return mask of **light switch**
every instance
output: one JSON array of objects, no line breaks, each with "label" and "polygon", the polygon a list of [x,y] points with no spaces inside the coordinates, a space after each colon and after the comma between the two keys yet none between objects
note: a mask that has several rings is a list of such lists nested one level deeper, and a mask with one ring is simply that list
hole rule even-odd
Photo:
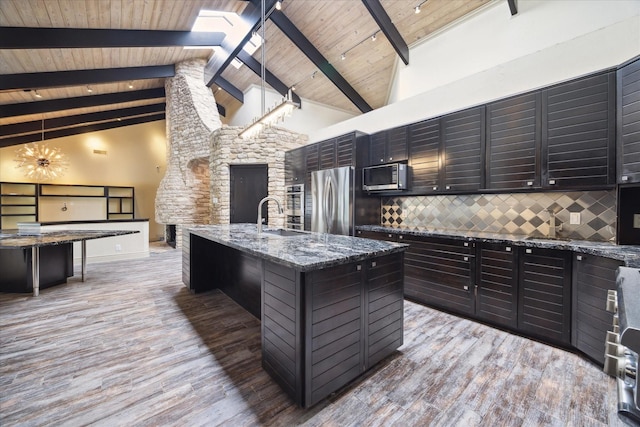
[{"label": "light switch", "polygon": [[578,212],[574,212],[570,213],[570,224],[573,225],[579,225],[581,222],[581,214]]}]

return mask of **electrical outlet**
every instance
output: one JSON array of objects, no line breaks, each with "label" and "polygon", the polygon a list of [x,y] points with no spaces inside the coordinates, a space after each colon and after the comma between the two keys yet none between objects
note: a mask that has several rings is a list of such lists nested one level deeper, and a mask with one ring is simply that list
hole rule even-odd
[{"label": "electrical outlet", "polygon": [[574,212],[570,213],[570,224],[573,225],[580,225],[581,221],[581,214],[578,212]]},{"label": "electrical outlet", "polygon": [[122,248],[120,244],[116,244],[115,247],[115,251],[118,252],[122,251]]}]

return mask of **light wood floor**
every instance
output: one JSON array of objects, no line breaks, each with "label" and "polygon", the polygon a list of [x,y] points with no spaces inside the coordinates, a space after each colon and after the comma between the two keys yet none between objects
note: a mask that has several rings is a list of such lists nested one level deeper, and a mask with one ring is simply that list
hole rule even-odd
[{"label": "light wood floor", "polygon": [[43,290],[37,299],[26,295],[0,294],[0,426],[154,425],[205,426],[219,425],[398,426],[458,425],[463,426],[587,426],[620,425],[615,414],[616,396],[615,383],[594,366],[576,355],[409,302],[405,306],[405,344],[397,353],[356,383],[310,410],[298,409],[260,367],[260,323],[219,291],[192,296],[182,284],[180,251],[154,249],[149,259],[88,265],[88,281],[82,284],[77,275],[65,285]]}]

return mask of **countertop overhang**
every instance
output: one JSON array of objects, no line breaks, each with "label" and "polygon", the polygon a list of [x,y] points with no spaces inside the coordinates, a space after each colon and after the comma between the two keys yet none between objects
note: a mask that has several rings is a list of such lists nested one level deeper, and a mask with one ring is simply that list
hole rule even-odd
[{"label": "countertop overhang", "polygon": [[138,230],[76,230],[44,232],[37,234],[22,234],[15,230],[0,230],[0,249],[18,249],[56,245],[101,238],[138,233]]},{"label": "countertop overhang", "polygon": [[265,228],[261,234],[257,234],[257,226],[253,224],[227,224],[225,225],[204,225],[189,227],[188,232],[206,239],[270,261],[306,272],[359,261],[378,256],[401,252],[407,249],[408,245],[399,243],[380,241],[355,237],[311,232],[302,232],[298,235],[292,236],[281,236],[269,233],[269,228]]},{"label": "countertop overhang", "polygon": [[564,250],[604,257],[623,261],[627,267],[640,267],[640,246],[618,245],[614,243],[579,240],[551,239],[497,233],[430,229],[426,227],[395,227],[372,225],[356,226],[357,230],[429,237],[440,237],[482,242],[510,244],[517,246]]}]

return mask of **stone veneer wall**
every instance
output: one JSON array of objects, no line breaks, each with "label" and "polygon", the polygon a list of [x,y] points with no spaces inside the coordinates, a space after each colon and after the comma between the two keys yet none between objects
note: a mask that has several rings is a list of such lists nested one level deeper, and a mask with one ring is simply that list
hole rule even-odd
[{"label": "stone veneer wall", "polygon": [[[529,193],[425,196],[381,198],[381,225],[395,227],[421,227],[462,231],[472,231],[545,237],[549,232],[549,209],[555,213],[556,225],[562,224],[562,230],[557,232],[557,237],[595,241],[615,241],[617,217],[617,196],[615,190],[606,191]],[[571,225],[569,219],[572,212],[581,213],[581,225]]]},{"label": "stone veneer wall", "polygon": [[176,244],[181,245],[181,226],[187,224],[205,224],[210,222],[210,175],[208,166],[210,155],[210,133],[219,128],[221,123],[213,93],[204,83],[203,72],[206,61],[202,59],[182,62],[176,65],[176,73],[174,77],[165,79],[166,103],[167,160],[167,169],[157,191],[155,203],[155,215],[157,223],[176,225]]},{"label": "stone veneer wall", "polygon": [[[307,143],[307,136],[281,128],[272,127],[267,129],[259,136],[250,140],[244,140],[238,136],[243,128],[224,126],[211,134],[211,156],[210,160],[211,180],[211,224],[228,224],[230,220],[230,165],[251,164],[267,164],[269,180],[268,185],[268,194],[277,197],[284,203],[285,193],[284,152]],[[269,226],[284,226],[284,215],[278,214],[276,203],[268,203]]]}]

